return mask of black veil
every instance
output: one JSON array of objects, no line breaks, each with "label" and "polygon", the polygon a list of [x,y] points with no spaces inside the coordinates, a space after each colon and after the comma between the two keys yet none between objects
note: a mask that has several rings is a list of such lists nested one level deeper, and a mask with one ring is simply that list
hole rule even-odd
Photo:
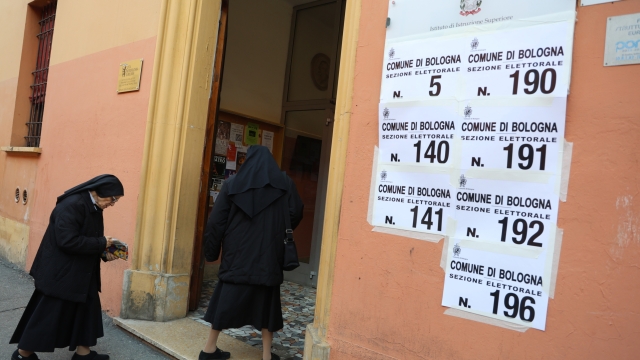
[{"label": "black veil", "polygon": [[70,196],[81,192],[94,190],[99,197],[105,198],[113,196],[124,196],[124,189],[122,184],[116,176],[108,174],[103,174],[67,190],[57,198],[56,204]]},{"label": "black veil", "polygon": [[289,186],[284,174],[280,170],[276,162],[267,147],[258,145],[249,146],[246,159],[238,173],[234,177],[233,181],[229,181],[229,187],[228,191],[230,200],[246,213],[249,217],[253,217],[268,206],[274,201],[287,193]]}]

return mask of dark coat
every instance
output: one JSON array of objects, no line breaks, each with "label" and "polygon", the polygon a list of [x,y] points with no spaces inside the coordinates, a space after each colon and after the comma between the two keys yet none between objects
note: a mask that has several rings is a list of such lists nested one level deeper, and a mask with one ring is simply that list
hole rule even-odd
[{"label": "dark coat", "polygon": [[291,227],[295,229],[302,219],[304,207],[293,181],[288,177],[280,173],[285,180],[288,191],[251,217],[238,206],[231,198],[229,194],[229,189],[234,187],[235,176],[228,179],[224,184],[217,198],[212,212],[208,220],[205,232],[205,256],[208,262],[217,260],[222,247],[222,258],[218,276],[221,281],[230,283],[274,286],[282,284],[283,280],[282,262],[284,250],[285,224],[283,203],[286,199],[291,222]]},{"label": "dark coat", "polygon": [[88,294],[91,279],[94,272],[98,281],[98,288],[100,292],[100,258],[106,247],[102,210],[93,205],[88,190],[67,197],[58,203],[52,212],[48,226],[32,266],[30,274],[34,277],[36,289],[49,296],[75,302],[85,302]]}]

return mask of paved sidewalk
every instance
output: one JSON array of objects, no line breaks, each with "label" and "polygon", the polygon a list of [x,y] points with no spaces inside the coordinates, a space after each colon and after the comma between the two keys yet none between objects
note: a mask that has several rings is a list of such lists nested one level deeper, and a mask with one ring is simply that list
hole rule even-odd
[{"label": "paved sidewalk", "polygon": [[[0,360],[9,360],[16,346],[8,343],[34,289],[33,281],[26,273],[0,258]],[[109,354],[112,360],[139,360],[174,359],[148,345],[115,325],[109,316],[103,314],[103,322],[105,337],[98,339],[98,344],[92,349],[102,353]],[[53,353],[39,353],[40,360],[69,360],[73,354],[66,349],[58,349]]]}]

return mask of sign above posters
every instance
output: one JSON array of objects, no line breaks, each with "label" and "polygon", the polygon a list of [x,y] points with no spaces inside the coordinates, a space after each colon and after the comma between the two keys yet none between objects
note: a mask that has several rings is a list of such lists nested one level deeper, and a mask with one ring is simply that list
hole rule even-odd
[{"label": "sign above posters", "polygon": [[620,1],[618,0],[581,0],[581,6],[597,5],[598,4],[610,3]]},{"label": "sign above posters", "polygon": [[607,26],[605,46],[604,63],[605,66],[612,66],[640,64],[640,13],[621,16],[609,17],[607,21]]},{"label": "sign above posters", "polygon": [[395,0],[389,7],[390,25],[387,29],[387,39],[391,39],[444,30],[471,26],[484,25],[543,16],[556,13],[575,11],[575,0],[540,0],[536,1],[526,0],[450,0],[442,1],[406,0]]}]

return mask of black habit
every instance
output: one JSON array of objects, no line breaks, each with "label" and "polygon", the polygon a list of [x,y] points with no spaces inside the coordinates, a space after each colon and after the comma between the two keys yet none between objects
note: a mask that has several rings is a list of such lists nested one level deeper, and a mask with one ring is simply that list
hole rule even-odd
[{"label": "black habit", "polygon": [[89,191],[94,190],[100,193],[99,197],[122,196],[124,192],[120,182],[114,175],[103,175],[71,189],[60,196],[50,217],[50,221],[33,263],[30,273],[35,281],[35,290],[9,343],[18,343],[18,348],[29,351],[42,352],[52,352],[56,348],[68,347],[73,351],[78,346],[95,346],[98,338],[103,336],[102,318],[99,295],[100,287],[100,259],[106,247],[102,209],[94,205]]},{"label": "black habit", "polygon": [[286,205],[293,229],[302,221],[303,205],[293,181],[280,171],[268,148],[254,145],[249,148],[247,157],[238,174],[225,181],[208,221],[205,233],[205,256],[208,261],[216,261],[222,249],[222,258],[218,276],[220,280],[210,301],[210,305],[204,318],[217,330],[253,325],[257,329],[265,328],[273,332],[282,329],[283,325],[279,288],[283,281],[282,261],[284,252],[285,223],[284,214]]}]

